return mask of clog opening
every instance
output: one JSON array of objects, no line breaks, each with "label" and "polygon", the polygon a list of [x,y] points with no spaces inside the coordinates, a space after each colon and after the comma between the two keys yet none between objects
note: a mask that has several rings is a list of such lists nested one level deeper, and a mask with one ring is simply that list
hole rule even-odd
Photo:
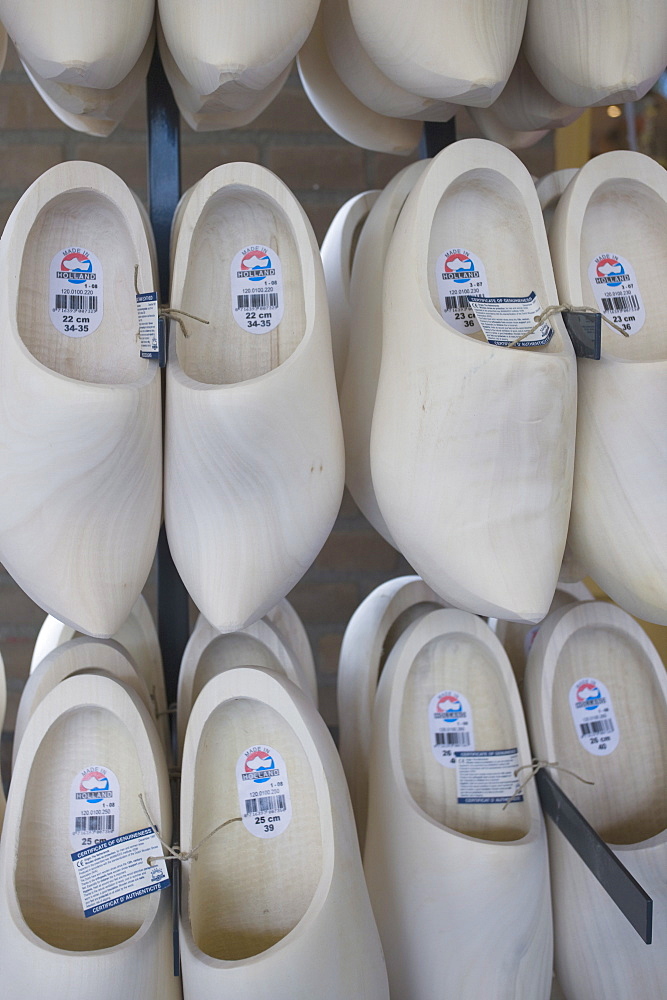
[{"label": "clog opening", "polygon": [[[514,801],[503,811],[503,803],[458,803],[456,765],[449,767],[440,761],[451,761],[455,750],[506,750],[518,747],[518,734],[500,669],[488,647],[471,635],[455,632],[432,639],[418,652],[406,678],[400,722],[400,757],[408,790],[419,807],[437,822],[462,834],[490,841],[508,841],[520,839],[529,832],[531,817],[527,801]],[[462,733],[456,724],[439,739],[435,739],[431,721],[431,709],[434,697],[445,693],[449,696],[462,696],[461,706],[469,705],[472,719],[472,736]]]},{"label": "clog opening", "polygon": [[[664,276],[667,265],[667,252],[664,235],[667,227],[667,203],[654,191],[639,181],[614,178],[599,185],[587,205],[582,224],[580,247],[580,269],[584,304],[599,308],[593,289],[593,282],[604,281],[604,295],[613,308],[608,317],[622,327],[628,324],[633,332],[627,338],[606,324],[602,323],[602,353],[629,360],[653,361],[667,358],[667,340],[664,334]],[[645,316],[642,327],[637,329],[641,316],[638,307],[642,308]],[[620,256],[622,260],[618,262],[613,259]]]},{"label": "clog opening", "polygon": [[[101,835],[97,828],[102,824],[103,839],[145,828],[147,824],[139,799],[140,792],[146,795],[145,782],[135,744],[127,727],[112,713],[102,708],[87,706],[68,711],[50,727],[38,749],[30,770],[19,831],[15,883],[18,904],[28,926],[40,938],[53,947],[75,952],[114,947],[128,939],[139,930],[152,904],[148,896],[85,918],[70,854],[98,841]],[[111,799],[93,803],[73,799],[80,786],[73,786],[83,769],[109,769],[118,778],[119,796],[118,813],[109,821],[96,817]],[[75,807],[80,821],[87,821],[89,836],[72,839],[72,825],[76,826],[74,813],[69,810]]]},{"label": "clog opening", "polygon": [[[195,795],[192,841],[196,845],[219,824],[248,812],[248,825],[255,825],[260,835],[255,837],[241,821],[231,822],[200,848],[198,859],[190,865],[189,911],[194,942],[205,955],[222,960],[241,960],[259,954],[280,941],[296,927],[310,905],[323,872],[323,850],[318,803],[311,764],[296,733],[282,715],[264,703],[248,698],[236,698],[223,703],[212,712],[204,727],[197,752],[194,779]],[[276,836],[262,837],[273,810],[281,809],[276,795],[265,795],[273,801],[255,800],[268,811],[256,814],[246,803],[252,791],[267,787],[237,780],[237,767],[249,749],[263,746],[280,755],[285,763],[292,815],[288,826]],[[286,814],[276,811],[282,823]],[[239,784],[244,791],[241,802]]]},{"label": "clog opening", "polygon": [[[534,226],[542,224],[541,216],[532,217],[520,191],[509,179],[489,169],[479,168],[465,173],[448,186],[436,209],[430,233],[427,264],[430,295],[436,311],[442,316],[438,289],[443,283],[442,274],[461,270],[461,279],[465,278],[465,271],[478,271],[487,281],[476,293],[487,296],[523,297],[535,292],[542,309],[554,304],[546,290],[542,276],[542,267],[551,270],[550,258],[541,262],[535,239]],[[446,315],[456,323],[457,314],[468,313],[466,292],[472,287],[470,282],[452,278],[446,281],[448,299],[455,300],[455,305]],[[563,347],[559,332],[552,322],[554,335],[549,344],[538,347],[510,349],[515,350],[559,353]],[[477,329],[468,336],[486,344],[486,338],[475,322],[468,328],[453,327],[461,332]],[[446,258],[438,268],[438,261],[446,251],[459,251],[448,264]]]},{"label": "clog opening", "polygon": [[[554,675],[552,697],[552,719],[555,761],[595,784],[587,785],[560,771],[557,778],[565,792],[606,842],[617,844],[637,843],[657,834],[667,827],[667,800],[664,793],[667,782],[667,709],[663,695],[648,657],[632,637],[613,627],[587,626],[578,629],[567,639],[559,655]],[[618,743],[608,755],[592,753],[581,744],[579,727],[583,725],[601,738],[608,729],[593,715],[585,708],[577,713],[583,717],[575,723],[570,703],[573,684],[593,679],[605,685],[613,708],[618,734]]]},{"label": "clog opening", "polygon": [[304,289],[299,253],[291,224],[276,201],[254,189],[237,185],[221,190],[210,198],[194,228],[181,300],[179,308],[207,321],[208,325],[183,317],[188,337],[180,330],[177,334],[177,353],[182,370],[192,379],[206,384],[227,384],[241,382],[266,374],[288,359],[301,342],[305,331]]},{"label": "clog opening", "polygon": [[32,355],[46,367],[65,376],[86,382],[105,384],[130,384],[145,376],[149,362],[139,356],[138,319],[135,292],[135,267],[139,262],[128,223],[111,199],[93,191],[75,190],[55,197],[40,211],[26,239],[21,265],[17,298],[17,324],[19,336]]}]

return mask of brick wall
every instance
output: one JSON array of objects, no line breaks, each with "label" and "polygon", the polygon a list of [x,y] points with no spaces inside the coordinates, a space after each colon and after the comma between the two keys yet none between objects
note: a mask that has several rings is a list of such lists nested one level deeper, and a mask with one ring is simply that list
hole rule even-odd
[{"label": "brick wall", "polygon": [[[184,190],[220,163],[241,160],[262,163],[285,181],[302,202],[320,242],[335,212],[349,197],[366,189],[384,186],[408,159],[373,153],[352,146],[332,133],[311,107],[295,72],[273,104],[252,124],[237,131],[197,134],[182,126],[182,175]],[[43,171],[63,160],[80,159],[93,160],[112,168],[146,201],[146,114],[143,99],[137,100],[122,125],[107,140],[69,131],[55,118],[28,81],[11,46],[0,82],[0,222],[3,226],[18,198]],[[309,572],[289,596],[305,623],[314,649],[320,682],[322,715],[331,726],[336,723],[335,684],[338,654],[345,625],[361,600],[382,581],[410,571],[408,564],[370,528],[346,493],[336,528]],[[3,771],[6,777],[10,742],[20,692],[27,676],[32,648],[44,615],[15,585],[8,574],[0,571],[0,650],[4,658],[8,682],[8,707],[2,740]],[[533,174],[539,176],[553,168],[552,143],[550,137],[521,156]],[[459,136],[476,134],[464,110],[456,119]],[[154,609],[154,573],[145,592]]]}]

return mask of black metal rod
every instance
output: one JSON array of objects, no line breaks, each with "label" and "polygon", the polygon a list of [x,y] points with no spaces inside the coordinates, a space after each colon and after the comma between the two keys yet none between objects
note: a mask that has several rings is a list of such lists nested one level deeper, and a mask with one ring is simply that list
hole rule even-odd
[{"label": "black metal rod", "polygon": [[444,148],[456,141],[456,118],[454,115],[448,122],[425,122],[422,139],[420,146],[420,154],[421,158],[429,158],[433,157]]},{"label": "black metal rod", "polygon": [[540,770],[536,776],[541,803],[544,810],[582,859],[585,864],[639,935],[646,944],[652,944],[652,932],[653,901],[551,777],[545,770]]}]

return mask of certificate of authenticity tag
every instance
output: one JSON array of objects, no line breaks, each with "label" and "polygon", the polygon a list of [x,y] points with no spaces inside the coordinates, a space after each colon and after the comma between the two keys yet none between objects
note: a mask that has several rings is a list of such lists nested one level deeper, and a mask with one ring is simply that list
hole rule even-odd
[{"label": "certificate of authenticity tag", "polygon": [[123,835],[71,854],[85,917],[90,917],[122,904],[168,887],[170,883],[162,853],[163,849],[154,830],[150,827]]}]

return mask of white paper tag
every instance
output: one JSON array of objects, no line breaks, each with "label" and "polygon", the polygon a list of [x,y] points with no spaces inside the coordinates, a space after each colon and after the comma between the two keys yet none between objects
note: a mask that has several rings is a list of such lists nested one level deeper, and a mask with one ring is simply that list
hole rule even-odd
[{"label": "white paper tag", "polygon": [[233,258],[230,269],[232,312],[236,323],[245,331],[255,334],[264,334],[274,329],[282,320],[284,308],[284,298],[281,263],[275,251],[263,245],[250,245],[239,251]]},{"label": "white paper tag", "polygon": [[53,326],[64,335],[74,338],[84,337],[94,332],[102,322],[104,301],[102,268],[99,260],[94,253],[80,247],[71,247],[62,250],[52,258],[49,274],[49,312]]},{"label": "white paper tag", "polygon": [[436,278],[441,314],[448,324],[461,333],[469,335],[480,332],[481,328],[468,299],[469,295],[487,295],[488,287],[484,265],[480,258],[468,250],[457,248],[453,248],[443,252],[438,258],[436,264]]},{"label": "white paper tag", "polygon": [[164,860],[158,860],[149,865],[148,858],[162,858],[163,848],[151,827],[114,838],[104,843],[71,854],[85,917],[90,917],[122,904],[168,887],[170,883]]},{"label": "white paper tag", "polygon": [[[507,346],[533,327],[542,308],[535,292],[531,292],[527,297],[477,297],[469,299],[488,342],[497,346]],[[548,344],[553,335],[553,330],[548,322],[543,322],[539,328],[515,346],[520,347],[542,346]]]},{"label": "white paper tag", "polygon": [[159,326],[157,292],[136,294],[140,341],[140,357],[150,359],[159,359]]},{"label": "white paper tag", "polygon": [[[519,781],[514,773],[519,765],[518,748],[501,750],[469,752],[470,751],[457,752],[457,800],[459,804],[484,804],[505,803],[518,791]],[[519,793],[511,802],[523,802],[523,794]]]},{"label": "white paper tag", "polygon": [[586,677],[579,680],[572,685],[569,694],[569,703],[577,736],[582,746],[592,755],[608,755],[615,750],[619,742],[619,731],[611,699],[607,687],[595,678]]},{"label": "white paper tag", "polygon": [[627,259],[612,253],[603,253],[596,256],[589,265],[588,276],[600,312],[607,316],[630,335],[637,333],[643,327],[646,316],[645,309],[633,266]]},{"label": "white paper tag", "polygon": [[242,753],[237,762],[236,769],[237,786],[242,820],[245,827],[253,836],[264,839],[276,837],[285,831],[289,825],[292,817],[292,808],[286,766],[282,756],[270,746],[257,745],[249,748]]},{"label": "white paper tag", "polygon": [[109,768],[99,765],[91,765],[80,772],[72,782],[70,797],[70,834],[72,846],[77,851],[89,846],[105,842],[114,837],[118,832],[120,809],[120,787],[117,777]]},{"label": "white paper tag", "polygon": [[474,750],[474,735],[471,709],[468,700],[459,692],[448,690],[437,693],[430,701],[428,712],[429,729],[433,755],[440,764],[447,767],[456,767],[455,751],[463,749]]}]

